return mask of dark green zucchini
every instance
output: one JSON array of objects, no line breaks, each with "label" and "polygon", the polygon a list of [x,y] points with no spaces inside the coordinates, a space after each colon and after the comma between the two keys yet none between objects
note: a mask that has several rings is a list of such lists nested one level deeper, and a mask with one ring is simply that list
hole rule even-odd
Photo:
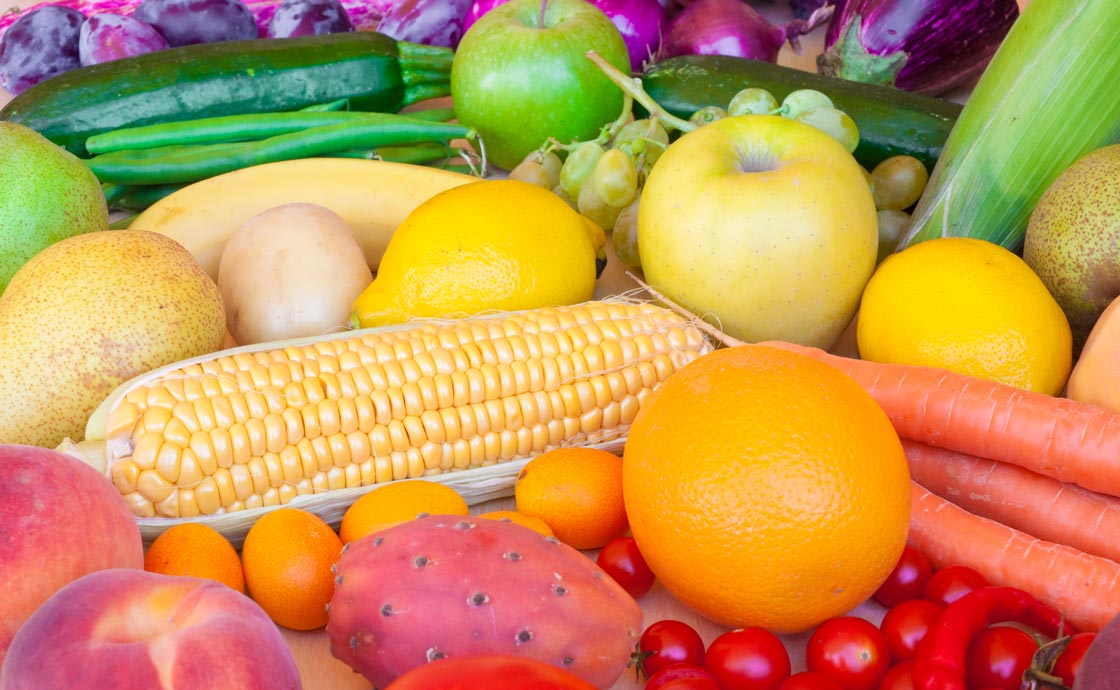
[{"label": "dark green zucchini", "polygon": [[799,89],[815,89],[829,96],[837,107],[852,117],[860,131],[860,143],[853,155],[868,170],[889,156],[906,154],[916,157],[931,170],[961,109],[960,105],[946,100],[919,95],[892,88],[849,81],[764,62],[724,56],[689,55],[667,59],[651,66],[642,75],[642,87],[659,105],[678,117],[687,118],[698,109],[709,106],[726,107],[733,96],[743,88],[756,87],[768,90],[780,101],[790,92]]},{"label": "dark green zucchini", "polygon": [[395,112],[419,100],[448,95],[452,50],[401,42],[376,32],[358,31],[335,34],[276,39],[266,38],[184,46],[75,69],[50,78],[16,96],[0,112],[0,118],[25,125],[81,157],[87,155],[84,144],[87,137],[117,128],[215,116],[292,110],[346,98],[353,110]]}]

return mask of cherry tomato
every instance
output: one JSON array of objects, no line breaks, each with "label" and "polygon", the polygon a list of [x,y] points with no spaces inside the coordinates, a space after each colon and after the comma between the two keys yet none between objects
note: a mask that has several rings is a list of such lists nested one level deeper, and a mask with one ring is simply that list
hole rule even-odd
[{"label": "cherry tomato", "polygon": [[823,621],[810,635],[806,648],[806,664],[808,669],[826,674],[838,680],[850,690],[874,690],[890,666],[890,653],[886,639],[878,627],[866,620],[855,616],[840,616]]},{"label": "cherry tomato", "polygon": [[970,567],[962,565],[949,565],[934,572],[929,578],[923,590],[923,597],[942,606],[946,606],[969,592],[989,585],[986,579],[977,571]]},{"label": "cherry tomato", "polygon": [[925,554],[910,546],[906,546],[892,572],[873,595],[874,600],[887,607],[892,607],[905,600],[921,598],[925,586],[933,571],[933,566]]},{"label": "cherry tomato", "polygon": [[520,688],[531,687],[538,690],[595,690],[594,686],[587,681],[555,665],[537,659],[506,654],[485,654],[472,656],[449,657],[416,666],[397,678],[387,686],[385,690],[425,690],[433,688],[444,690],[477,690],[482,687],[491,690],[516,690]]},{"label": "cherry tomato", "polygon": [[633,537],[619,537],[612,540],[602,547],[596,559],[598,566],[606,572],[636,600],[648,592],[654,583],[655,576],[641,554]]},{"label": "cherry tomato", "polygon": [[666,666],[648,678],[643,690],[686,690],[720,690],[717,680],[713,674],[705,668],[686,663],[674,663]]},{"label": "cherry tomato", "polygon": [[1031,636],[1019,628],[1004,625],[988,626],[973,638],[968,647],[965,659],[965,669],[966,685],[971,688],[988,688],[1010,690],[1017,690],[1021,687],[1023,673],[1031,664],[1039,645]]},{"label": "cherry tomato", "polygon": [[1065,649],[1056,660],[1051,673],[1059,678],[1068,687],[1072,687],[1086,651],[1097,635],[1095,632],[1082,632],[1073,635]]},{"label": "cherry tomato", "polygon": [[913,659],[908,659],[895,664],[890,667],[879,683],[878,690],[914,690],[914,686],[912,674],[914,663]]},{"label": "cherry tomato", "polygon": [[811,671],[802,671],[791,675],[783,681],[778,690],[845,690],[844,686],[837,680],[822,673]]},{"label": "cherry tomato", "polygon": [[917,646],[924,638],[943,609],[940,605],[926,599],[912,599],[901,602],[886,612],[879,626],[887,642],[891,658],[894,663],[915,658]]},{"label": "cherry tomato", "polygon": [[672,619],[665,619],[650,624],[643,632],[639,639],[638,650],[642,657],[641,661],[642,669],[648,679],[669,664],[678,663],[685,663],[695,666],[704,666],[705,644],[699,633],[691,626],[683,621]]},{"label": "cherry tomato", "polygon": [[704,664],[716,677],[722,690],[775,690],[791,674],[791,661],[784,643],[773,633],[760,627],[750,627],[726,632],[713,639],[705,654]]}]

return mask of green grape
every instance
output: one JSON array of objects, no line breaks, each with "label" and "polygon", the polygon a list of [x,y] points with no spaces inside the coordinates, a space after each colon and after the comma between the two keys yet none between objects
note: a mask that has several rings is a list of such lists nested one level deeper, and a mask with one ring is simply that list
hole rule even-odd
[{"label": "green grape", "polygon": [[599,193],[596,184],[585,183],[581,187],[577,200],[576,208],[578,212],[596,223],[603,229],[612,228],[622,208],[610,206]]},{"label": "green grape", "polygon": [[780,113],[784,118],[795,119],[803,112],[814,109],[835,107],[833,103],[827,95],[819,91],[811,89],[799,89],[791,92],[783,99],[780,109]]},{"label": "green grape", "polygon": [[741,90],[734,95],[730,101],[726,110],[727,114],[732,116],[750,114],[770,114],[778,109],[779,104],[773,94],[767,90],[756,87],[749,87]]},{"label": "green grape", "polygon": [[928,172],[920,160],[908,155],[896,155],[883,160],[870,172],[870,183],[877,210],[905,210],[918,201],[928,182]]},{"label": "green grape", "polygon": [[727,116],[727,111],[717,106],[707,106],[698,110],[690,117],[689,121],[695,124],[700,125],[708,124],[715,121],[723,118]]},{"label": "green grape", "polygon": [[644,155],[647,162],[651,165],[661,154],[669,142],[669,135],[663,125],[656,120],[646,118],[631,121],[622,127],[615,136],[612,142],[612,147],[623,150],[633,158]]},{"label": "green grape", "polygon": [[611,242],[615,255],[624,266],[631,269],[641,269],[641,264],[638,246],[638,211],[641,198],[640,194],[628,205],[622,209],[615,221],[611,235]]},{"label": "green grape", "polygon": [[855,122],[845,113],[833,107],[821,107],[804,111],[798,114],[795,120],[810,125],[832,137],[844,146],[849,153],[855,150],[859,142],[859,133]]},{"label": "green grape", "polygon": [[545,188],[550,189],[558,184],[559,166],[556,170],[555,180],[544,163],[541,152],[531,152],[525,158],[509,172],[508,177]]},{"label": "green grape", "polygon": [[570,152],[564,161],[559,176],[559,183],[570,199],[577,199],[584,180],[590,176],[598,161],[604,152],[603,146],[595,141],[588,141],[580,144]]},{"label": "green grape", "polygon": [[878,211],[878,231],[879,237],[877,262],[880,262],[895,251],[899,239],[909,226],[911,222],[911,215],[903,211],[893,210]]},{"label": "green grape", "polygon": [[637,194],[638,186],[638,174],[633,160],[622,149],[612,148],[601,155],[591,175],[583,186],[591,185],[606,204],[620,209],[630,203]]}]

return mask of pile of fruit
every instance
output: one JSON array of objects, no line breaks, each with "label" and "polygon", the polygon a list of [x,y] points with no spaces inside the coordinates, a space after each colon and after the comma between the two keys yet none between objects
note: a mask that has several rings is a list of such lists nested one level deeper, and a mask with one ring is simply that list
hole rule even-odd
[{"label": "pile of fruit", "polygon": [[[1091,690],[1115,687],[1120,614],[1120,105],[1112,91],[1120,57],[1094,33],[1120,20],[1112,0],[1036,0],[979,14],[973,3],[920,3],[932,22],[974,23],[966,45],[899,57],[875,42],[887,2],[781,3],[785,24],[772,2],[309,0],[128,0],[114,4],[43,3],[0,22],[0,330],[0,690],[127,687],[296,689],[355,682],[363,689],[774,690]],[[780,65],[774,55],[824,33],[818,73]],[[975,79],[964,106],[943,97],[963,74]]]}]

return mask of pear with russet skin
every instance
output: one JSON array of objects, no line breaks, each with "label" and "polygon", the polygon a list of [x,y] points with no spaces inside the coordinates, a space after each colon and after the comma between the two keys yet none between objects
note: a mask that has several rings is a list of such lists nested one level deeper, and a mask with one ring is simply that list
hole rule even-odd
[{"label": "pear with russet skin", "polygon": [[1023,258],[1039,276],[1065,312],[1073,332],[1075,353],[1080,351],[1095,323],[1109,303],[1120,294],[1120,143],[1097,149],[1083,156],[1060,174],[1040,198],[1032,212],[1024,238]]}]

